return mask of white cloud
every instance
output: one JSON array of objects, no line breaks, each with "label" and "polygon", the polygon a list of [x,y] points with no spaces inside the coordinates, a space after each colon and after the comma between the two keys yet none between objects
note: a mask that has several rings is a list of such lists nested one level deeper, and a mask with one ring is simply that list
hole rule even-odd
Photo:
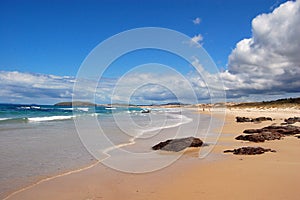
[{"label": "white cloud", "polygon": [[133,71],[125,75],[119,79],[115,86],[114,91],[112,98],[113,102],[123,101],[125,103],[139,103],[144,102],[142,103],[175,102],[186,102],[195,103],[198,97],[194,93],[193,88],[191,84],[188,79],[175,71],[170,69],[166,71],[162,74],[153,72],[154,73],[138,72]]},{"label": "white cloud", "polygon": [[0,71],[0,83],[3,84],[18,85],[22,87],[40,88],[40,89],[44,88],[51,89],[65,89],[67,84],[68,85],[71,81],[71,77],[61,77],[52,75],[36,74],[28,73],[24,73],[16,71]]},{"label": "white cloud", "polygon": [[[110,103],[111,101],[115,103],[148,103],[175,102],[196,103],[198,98],[203,98],[203,95],[208,93],[204,82],[200,88],[193,83],[191,77],[185,77],[173,70],[169,70],[164,73],[154,72],[153,73],[139,72],[134,71],[125,75],[119,79],[107,78],[101,78],[98,84],[90,80],[76,80],[75,77],[68,77],[48,75],[29,73],[4,71],[0,71],[0,102],[23,103],[41,103],[50,104],[62,101],[71,101],[73,96],[78,100],[94,101],[94,96],[96,103]],[[75,94],[73,90],[74,83],[79,84]],[[199,83],[200,80],[194,79]]]},{"label": "white cloud", "polygon": [[300,58],[299,54],[300,50],[300,0],[296,1],[290,1],[281,5],[271,13],[267,14],[262,14],[253,19],[252,24],[252,37],[250,38],[241,40],[236,46],[229,57],[228,70],[221,75],[223,78],[228,89],[238,93],[265,93],[276,92],[281,93],[296,92],[300,92],[300,83],[299,79],[300,75]]},{"label": "white cloud", "polygon": [[203,36],[201,34],[197,34],[199,35],[195,35],[192,39],[191,38],[192,42],[197,43],[201,42],[203,40]]},{"label": "white cloud", "polygon": [[197,34],[199,35],[196,35],[190,39],[189,44],[190,46],[201,47],[203,39],[203,36],[201,34]]},{"label": "white cloud", "polygon": [[194,19],[193,22],[196,26],[197,25],[201,23],[201,18],[198,17]]},{"label": "white cloud", "polygon": [[[191,64],[199,69],[200,74],[194,73],[190,73],[185,78],[175,73],[146,73],[142,71],[131,73],[124,76],[118,80],[114,79],[102,78],[96,89],[91,86],[96,84],[91,81],[83,81],[79,88],[81,98],[88,97],[94,94],[97,102],[108,102],[112,99],[120,102],[130,96],[132,103],[149,103],[178,101],[194,103],[193,92],[195,92],[197,99],[203,99],[208,98],[212,95],[216,96],[219,91],[223,89],[222,80],[226,91],[227,97],[231,99],[244,98],[249,95],[258,101],[261,94],[265,98],[273,96],[279,97],[283,94],[289,93],[294,95],[300,93],[300,58],[299,54],[300,50],[300,0],[286,2],[275,9],[272,13],[260,15],[253,19],[252,24],[252,37],[239,41],[230,55],[228,62],[228,70],[217,74],[212,74],[206,71],[198,58],[194,57]],[[14,72],[0,71],[0,102],[39,103],[53,103],[64,100],[70,100],[74,96],[73,91],[73,84],[79,82],[73,77]],[[202,34],[198,34],[189,41],[191,45],[199,45],[203,40]],[[193,91],[186,89],[192,87]],[[161,70],[151,70],[159,72]]]},{"label": "white cloud", "polygon": [[51,75],[36,74],[28,73],[24,73],[16,71],[0,71],[0,88],[1,86],[0,94],[1,98],[0,101],[5,102],[16,102],[23,103],[27,102],[30,103],[34,103],[33,101],[49,103],[47,102],[51,101],[55,101],[55,99],[70,98],[72,94],[72,91],[74,78],[68,77],[62,77]]}]

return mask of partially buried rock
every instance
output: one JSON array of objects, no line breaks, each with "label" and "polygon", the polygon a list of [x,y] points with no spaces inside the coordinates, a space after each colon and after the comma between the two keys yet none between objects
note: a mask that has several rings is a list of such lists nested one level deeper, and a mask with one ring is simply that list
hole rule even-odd
[{"label": "partially buried rock", "polygon": [[292,135],[299,134],[300,132],[300,127],[289,125],[287,126],[268,126],[261,129],[250,129],[244,130],[243,134],[244,133],[250,134],[257,133],[261,133],[265,132],[278,133],[285,135]]},{"label": "partially buried rock", "polygon": [[251,155],[262,154],[266,152],[276,152],[275,150],[269,149],[265,149],[261,147],[242,147],[237,149],[231,150],[225,150],[224,153],[232,153],[238,155]]},{"label": "partially buried rock", "polygon": [[236,122],[242,123],[245,122],[256,122],[256,123],[264,121],[272,121],[272,118],[268,117],[260,117],[256,118],[240,117],[236,117]]},{"label": "partially buried rock", "polygon": [[250,129],[244,130],[243,134],[244,133],[248,134],[246,135],[240,135],[234,139],[238,140],[245,140],[255,142],[263,142],[266,140],[279,140],[283,137],[287,136],[288,135],[293,135],[300,134],[300,127],[289,125],[287,126],[271,126],[265,127],[261,129]]},{"label": "partially buried rock", "polygon": [[161,142],[151,148],[154,150],[161,150],[178,152],[185,149],[189,147],[199,147],[203,145],[203,141],[201,139],[193,137],[186,137],[188,138],[173,139],[167,140],[163,142]]},{"label": "partially buried rock", "polygon": [[259,133],[248,135],[241,135],[235,138],[237,140],[244,140],[254,142],[264,142],[266,140],[280,140],[283,136],[284,138],[284,135],[279,133],[265,132],[261,132],[263,133]]},{"label": "partially buried rock", "polygon": [[253,121],[249,118],[245,117],[236,117],[236,122],[242,123],[243,122],[251,122]]},{"label": "partially buried rock", "polygon": [[296,117],[292,118],[290,118],[283,120],[288,124],[293,124],[297,122],[300,122],[300,117]]},{"label": "partially buried rock", "polygon": [[268,121],[272,121],[273,119],[269,117],[257,117],[259,118],[254,118],[253,119],[252,118],[253,122],[257,122]]}]

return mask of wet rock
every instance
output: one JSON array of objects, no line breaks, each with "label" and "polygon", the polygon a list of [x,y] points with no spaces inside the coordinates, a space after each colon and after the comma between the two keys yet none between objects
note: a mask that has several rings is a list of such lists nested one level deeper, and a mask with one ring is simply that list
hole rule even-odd
[{"label": "wet rock", "polygon": [[300,122],[300,117],[295,117],[293,118],[289,118],[284,120],[285,122],[285,123],[289,124],[293,124],[297,122]]},{"label": "wet rock", "polygon": [[185,149],[189,147],[199,147],[203,145],[203,141],[201,139],[193,137],[187,137],[189,138],[172,139],[161,142],[152,147],[153,150],[161,150],[178,152]]},{"label": "wet rock", "polygon": [[258,123],[264,121],[272,121],[272,118],[268,117],[260,117],[256,118],[240,117],[236,117],[236,122],[242,123],[245,122],[254,122]]},{"label": "wet rock", "polygon": [[147,109],[144,109],[140,112],[143,113],[150,113],[151,111]]},{"label": "wet rock", "polygon": [[261,147],[242,147],[237,149],[231,150],[225,150],[224,153],[232,153],[238,155],[251,155],[262,154],[266,152],[276,152],[275,150],[269,149],[265,149]]}]

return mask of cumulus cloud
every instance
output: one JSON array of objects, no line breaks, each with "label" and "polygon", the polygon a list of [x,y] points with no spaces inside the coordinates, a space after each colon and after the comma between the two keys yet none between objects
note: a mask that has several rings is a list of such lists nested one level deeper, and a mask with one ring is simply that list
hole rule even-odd
[{"label": "cumulus cloud", "polygon": [[262,14],[253,19],[252,24],[252,38],[244,39],[237,43],[236,47],[229,56],[228,66],[228,70],[221,74],[228,91],[233,93],[246,94],[281,93],[300,92],[300,58],[299,54],[300,50],[300,1],[290,1],[281,5],[271,13],[267,14]]},{"label": "cumulus cloud", "polygon": [[[86,80],[79,85],[80,97],[88,99],[93,94],[97,103],[114,101],[114,102],[147,103],[171,102],[178,101],[186,103],[196,103],[195,100],[208,99],[212,96],[217,96],[219,91],[225,89],[227,98],[234,99],[238,98],[243,99],[249,95],[258,100],[260,95],[266,98],[267,95],[272,95],[278,97],[284,93],[299,94],[300,90],[300,36],[300,0],[287,2],[281,5],[272,12],[268,14],[262,14],[253,19],[252,24],[252,34],[251,38],[242,39],[228,57],[228,70],[216,74],[208,73],[201,64],[199,58],[194,57],[191,64],[197,68],[199,73],[195,72],[190,73],[184,77],[183,76],[171,71],[162,74],[156,73],[148,73],[141,71],[134,71],[118,79],[102,78],[96,88],[90,87],[96,83],[88,80]],[[71,100],[74,96],[73,89],[74,83],[79,82],[73,77],[14,72],[0,71],[0,101],[5,102],[34,103],[52,103],[64,100]],[[202,35],[198,34],[191,39],[190,44],[197,45],[203,41]],[[151,70],[159,72],[161,70]]]},{"label": "cumulus cloud", "polygon": [[[65,76],[60,76],[50,75],[31,73],[27,73],[15,71],[0,71],[0,102],[23,103],[54,103],[60,101],[70,101],[73,96],[73,86],[76,81],[75,77]],[[91,82],[87,81],[79,87],[81,88],[80,96],[87,96],[91,93],[94,93],[95,89],[90,87],[89,88],[90,83]],[[115,79],[101,79],[101,86],[102,92],[106,92],[111,90],[111,85],[114,85]],[[103,96],[108,96],[99,93],[99,98]],[[107,98],[103,98],[102,100],[107,100]]]},{"label": "cumulus cloud", "polygon": [[174,70],[170,69],[163,69],[166,71],[162,74],[153,72],[137,72],[133,71],[125,75],[118,80],[116,84],[111,98],[113,102],[122,101],[125,103],[138,103],[142,102],[145,103],[172,102],[183,102],[196,103],[197,99],[197,96],[189,80]]},{"label": "cumulus cloud", "polygon": [[198,17],[194,19],[193,22],[196,26],[197,25],[201,23],[201,18]]},{"label": "cumulus cloud", "polygon": [[[99,82],[95,82],[92,80],[78,80],[74,77],[49,75],[29,73],[4,71],[0,71],[0,98],[0,102],[21,103],[41,103],[50,104],[61,101],[70,101],[74,96],[76,100],[94,101],[97,103],[133,103],[137,104],[142,103],[161,103],[174,102],[197,103],[198,98],[208,94],[205,83],[203,86],[203,90],[199,90],[200,86],[196,86],[199,81],[197,78],[193,84],[191,77],[185,77],[175,71],[170,70],[164,73],[136,72],[134,71],[125,75],[118,79],[112,78],[101,78]],[[77,85],[76,94],[73,89],[75,83],[80,85]]]},{"label": "cumulus cloud", "polygon": [[15,102],[13,101],[22,102],[30,101],[36,98],[44,99],[45,101],[50,100],[62,98],[70,98],[72,93],[72,87],[74,82],[73,78],[66,76],[62,77],[51,75],[25,73],[14,71],[13,72],[7,71],[0,71],[0,80],[1,92],[0,90],[1,101],[10,102]]}]

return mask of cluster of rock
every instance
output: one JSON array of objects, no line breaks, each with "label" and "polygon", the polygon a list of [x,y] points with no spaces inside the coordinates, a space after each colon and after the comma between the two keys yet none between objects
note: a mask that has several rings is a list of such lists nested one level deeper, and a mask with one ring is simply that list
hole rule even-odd
[{"label": "cluster of rock", "polygon": [[[293,135],[299,139],[300,139],[300,127],[291,125],[277,126],[273,125],[269,126],[259,129],[247,129],[243,131],[244,135],[240,135],[235,138],[237,140],[241,140],[255,142],[263,142],[267,140],[279,140],[283,137],[289,135]],[[167,140],[157,144],[152,147],[153,150],[160,150],[178,152],[183,150],[189,147],[200,147],[203,145],[203,141],[201,139],[193,137],[186,137],[188,138],[172,139]],[[237,149],[229,150],[225,150],[224,153],[232,153],[238,155],[251,155],[262,154],[266,152],[276,152],[275,150],[262,148],[263,147],[242,147]],[[236,117],[236,122],[253,122],[272,121],[272,118],[268,117],[249,118],[247,117]],[[300,121],[300,117],[291,118],[285,119],[285,124],[292,124]]]},{"label": "cluster of rock", "polygon": [[240,135],[235,138],[237,140],[244,140],[254,142],[263,142],[266,140],[279,140],[283,137],[287,135],[295,135],[300,133],[300,127],[289,125],[287,126],[271,126],[265,127],[261,129],[248,129],[243,132],[244,133],[248,135]]},{"label": "cluster of rock", "polygon": [[293,124],[297,122],[300,122],[300,117],[295,117],[293,118],[289,118],[284,120],[285,122],[285,123],[289,124]]},{"label": "cluster of rock", "polygon": [[251,155],[262,154],[266,152],[276,152],[275,150],[269,149],[265,149],[261,147],[241,147],[241,148],[230,150],[225,150],[224,153],[232,153],[238,155]]},{"label": "cluster of rock", "polygon": [[185,138],[175,139],[170,139],[163,142],[161,142],[152,147],[153,150],[161,150],[178,152],[183,150],[189,147],[199,147],[203,145],[203,141],[201,139],[193,137],[189,137]]},{"label": "cluster of rock", "polygon": [[260,117],[256,118],[240,117],[236,117],[236,122],[240,123],[247,122],[254,122],[258,123],[264,121],[272,121],[272,118],[268,117]]},{"label": "cluster of rock", "polygon": [[[300,135],[296,134],[300,134],[300,127],[290,125],[284,126],[275,126],[271,125],[273,126],[269,126],[259,129],[247,129],[243,131],[244,135],[240,135],[235,138],[237,140],[242,140],[254,142],[263,142],[267,140],[279,140],[283,137],[287,136],[288,135],[294,135],[299,139],[300,139]],[[275,150],[269,149],[265,149],[261,147],[244,147],[240,148],[231,150],[225,150],[224,153],[232,153],[238,155],[249,155],[262,154],[265,152],[276,152]],[[241,117],[236,117],[236,122],[255,122],[268,121],[272,121],[272,118],[266,117],[253,118]],[[285,119],[285,125],[288,124],[293,124],[297,122],[300,122],[300,118],[298,117],[293,117],[295,118],[291,118]]]}]

